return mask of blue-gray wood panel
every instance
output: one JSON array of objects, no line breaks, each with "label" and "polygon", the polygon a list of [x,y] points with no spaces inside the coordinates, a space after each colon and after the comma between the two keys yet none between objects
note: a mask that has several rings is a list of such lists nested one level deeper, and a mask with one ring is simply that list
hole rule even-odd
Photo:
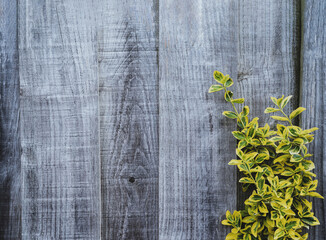
[{"label": "blue-gray wood panel", "polygon": [[158,125],[158,66],[157,62],[158,6],[158,0],[139,0],[135,1],[123,0],[99,0],[98,23],[99,94],[100,110],[100,149],[101,155],[102,239],[146,239],[151,240],[158,239]]},{"label": "blue-gray wood panel", "polygon": [[[309,146],[309,151],[314,154],[313,159],[315,166],[314,172],[317,176],[318,182],[317,192],[326,197],[326,121],[326,37],[326,1],[303,0],[303,22],[302,57],[301,75],[302,73],[301,86],[301,105],[307,109],[301,116],[301,124],[304,129],[315,127],[320,128],[315,133],[315,141]],[[326,240],[326,217],[325,200],[313,198],[313,210],[320,222],[320,226],[309,229],[309,239]]]},{"label": "blue-gray wood panel", "polygon": [[218,1],[214,0],[201,1],[195,0],[180,1],[170,0],[160,0],[159,25],[159,68],[160,74],[159,87],[159,131],[160,155],[159,176],[159,194],[160,212],[159,233],[160,239],[168,240],[193,239],[224,239],[229,229],[220,224],[227,209],[236,210],[236,169],[231,167],[227,164],[235,155],[236,142],[230,132],[234,127],[234,122],[224,118],[221,113],[230,106],[225,105],[222,94],[208,94],[208,88],[213,82],[213,70],[219,70],[236,76],[237,58],[237,31],[238,19],[236,14],[238,6],[237,1],[229,0]]},{"label": "blue-gray wood panel", "polygon": [[29,0],[19,2],[19,45],[20,105],[21,115],[20,119],[22,154],[21,158],[22,170],[22,239],[100,239],[100,173],[99,150],[98,87],[98,71],[95,16],[92,2],[88,0],[46,1]]},{"label": "blue-gray wood panel", "polygon": [[20,192],[21,188],[20,161],[19,118],[19,80],[18,76],[17,21],[17,1],[0,0],[0,5],[0,239],[19,239],[21,235],[21,197]]},{"label": "blue-gray wood panel", "polygon": [[[0,0],[0,148],[0,239],[133,239],[223,239],[230,229],[220,224],[227,209],[234,210],[241,207],[245,195],[241,192],[235,167],[226,165],[234,156],[236,142],[230,133],[235,127],[235,123],[224,118],[220,113],[229,109],[220,94],[207,94],[208,87],[213,83],[212,72],[217,69],[231,74],[236,83],[234,91],[236,95],[245,97],[253,115],[258,115],[263,123],[269,118],[262,112],[270,103],[269,97],[277,94],[296,95],[288,110],[301,105],[308,110],[302,114],[300,124],[305,128],[319,126],[315,141],[309,149],[313,152],[320,193],[326,195],[325,138],[325,103],[326,36],[325,23],[326,2],[310,0],[295,1],[197,0],[132,0],[94,0],[44,1],[30,0],[8,1]],[[326,222],[325,201],[313,199],[314,209],[322,225],[310,229],[310,239],[326,239],[325,227]]]}]

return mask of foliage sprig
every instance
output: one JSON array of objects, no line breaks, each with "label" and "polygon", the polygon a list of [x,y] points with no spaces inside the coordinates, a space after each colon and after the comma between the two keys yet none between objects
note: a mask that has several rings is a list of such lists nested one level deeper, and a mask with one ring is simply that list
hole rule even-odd
[{"label": "foliage sprig", "polygon": [[266,123],[263,127],[259,127],[257,116],[250,121],[248,116],[250,111],[248,106],[244,106],[240,113],[234,104],[244,104],[244,98],[233,99],[233,92],[227,89],[233,85],[233,81],[229,75],[225,75],[218,71],[214,71],[214,79],[218,82],[209,89],[210,93],[224,90],[224,97],[226,101],[231,103],[234,111],[224,111],[223,115],[229,118],[237,120],[238,130],[231,133],[238,141],[236,151],[237,159],[230,160],[229,165],[236,165],[244,175],[239,181],[246,192],[251,184],[254,188],[249,198],[245,202],[245,209],[240,211],[226,212],[226,219],[221,222],[225,225],[232,226],[231,232],[227,235],[226,240],[242,239],[247,240],[285,240],[289,239],[300,240],[308,240],[308,233],[302,235],[303,228],[320,224],[312,211],[312,203],[305,198],[310,197],[324,198],[316,191],[318,180],[313,179],[317,176],[312,171],[315,167],[314,163],[308,158],[313,155],[308,153],[307,144],[313,141],[314,137],[312,133],[319,128],[313,128],[304,130],[292,123],[293,119],[306,110],[301,106],[288,115],[283,111],[292,96],[278,98],[270,97],[275,106],[266,108],[265,113],[280,113],[282,116],[276,115],[270,117],[286,124],[277,124],[275,131]]}]

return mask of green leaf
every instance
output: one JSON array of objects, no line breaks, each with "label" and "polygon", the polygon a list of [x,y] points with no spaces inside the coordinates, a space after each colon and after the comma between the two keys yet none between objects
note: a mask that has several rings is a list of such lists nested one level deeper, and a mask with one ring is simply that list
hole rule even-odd
[{"label": "green leaf", "polygon": [[283,99],[284,99],[284,95],[282,95],[282,97],[278,99],[277,100],[277,105],[279,106]]},{"label": "green leaf", "polygon": [[300,219],[305,223],[310,225],[311,226],[321,225],[320,224],[320,223],[318,219],[316,217],[312,216],[310,217],[305,217]]},{"label": "green leaf", "polygon": [[260,202],[258,206],[258,208],[261,213],[268,213],[269,212],[267,207],[265,203],[264,202]]},{"label": "green leaf", "polygon": [[242,160],[236,160],[235,159],[231,160],[228,164],[229,165],[238,165],[242,163]]},{"label": "green leaf", "polygon": [[251,223],[256,221],[257,217],[256,216],[252,216],[250,215],[246,217],[243,219],[244,224],[245,223]]},{"label": "green leaf", "polygon": [[269,107],[265,109],[264,113],[268,113],[277,112],[281,110],[277,109],[274,108]]},{"label": "green leaf", "polygon": [[243,240],[252,240],[251,235],[247,233],[245,233],[243,237]]},{"label": "green leaf", "polygon": [[244,177],[240,179],[239,182],[242,183],[253,183],[254,185],[255,181],[253,179],[246,177]]},{"label": "green leaf", "polygon": [[212,85],[209,89],[209,91],[207,92],[211,93],[223,90],[224,89],[223,86],[219,85]]},{"label": "green leaf", "polygon": [[248,116],[248,115],[250,111],[248,106],[244,106],[243,110],[243,114],[244,116]]},{"label": "green leaf", "polygon": [[280,104],[280,107],[283,109],[287,104],[292,97],[292,95],[291,95],[287,97],[282,100]]},{"label": "green leaf", "polygon": [[291,144],[281,143],[280,143],[276,149],[276,153],[287,153],[291,147]]},{"label": "green leaf", "polygon": [[306,195],[319,198],[324,199],[324,197],[318,193],[316,192],[310,192]]},{"label": "green leaf", "polygon": [[287,161],[287,159],[288,159],[292,156],[288,154],[283,154],[285,155],[282,155],[278,157],[276,159],[275,158],[273,162],[274,164],[277,163],[282,163]]},{"label": "green leaf", "polygon": [[232,102],[235,103],[240,103],[238,104],[244,103],[244,98],[241,98],[237,99],[233,99]]},{"label": "green leaf", "polygon": [[271,101],[272,100],[274,104],[278,106],[277,99],[275,97],[271,97]]},{"label": "green leaf", "polygon": [[250,169],[249,165],[245,162],[241,163],[243,164],[238,165],[238,168],[243,171],[248,172],[250,172]]},{"label": "green leaf", "polygon": [[221,72],[217,71],[214,71],[213,75],[215,80],[220,83],[223,83],[221,81],[224,77],[224,76]]},{"label": "green leaf", "polygon": [[299,154],[293,154],[291,157],[290,162],[301,162],[303,159],[303,157]]},{"label": "green leaf", "polygon": [[251,152],[253,153],[245,154],[244,156],[244,160],[249,162],[253,160],[257,155],[259,153],[255,152]]},{"label": "green leaf", "polygon": [[295,172],[290,168],[286,167],[285,170],[280,174],[283,176],[291,176],[295,174]]},{"label": "green leaf", "polygon": [[231,102],[232,96],[233,96],[233,92],[229,91],[226,91],[224,95],[225,99],[227,102]]},{"label": "green leaf", "polygon": [[285,235],[285,231],[284,230],[279,228],[279,229],[276,230],[274,234],[274,239],[278,239],[284,236]]},{"label": "green leaf", "polygon": [[301,228],[300,227],[300,219],[296,218],[290,218],[287,222],[285,226],[286,230],[295,229]]},{"label": "green leaf", "polygon": [[237,131],[233,131],[232,133],[235,138],[239,140],[245,139],[247,137],[241,132]]},{"label": "green leaf", "polygon": [[233,232],[229,233],[226,237],[225,240],[237,240],[239,235],[239,233],[231,233]]},{"label": "green leaf", "polygon": [[271,219],[273,220],[277,220],[279,217],[279,215],[277,211],[273,210],[271,212]]},{"label": "green leaf", "polygon": [[267,160],[269,156],[265,153],[261,153],[259,154],[258,154],[255,160],[255,162],[259,164],[260,163],[261,163],[266,160]]},{"label": "green leaf", "polygon": [[250,196],[250,200],[255,201],[253,202],[258,202],[262,200],[262,196],[261,196],[257,194],[253,194]]},{"label": "green leaf", "polygon": [[291,113],[289,117],[291,118],[289,119],[292,119],[299,115],[300,114],[304,111],[306,110],[306,109],[302,107],[299,107]]},{"label": "green leaf", "polygon": [[226,225],[231,226],[232,225],[228,220],[224,220],[220,223],[222,223],[222,225]]},{"label": "green leaf", "polygon": [[248,142],[244,139],[242,140],[240,140],[238,144],[238,148],[241,149],[247,146],[248,144]]},{"label": "green leaf", "polygon": [[288,121],[288,119],[284,117],[276,116],[272,116],[270,117],[276,120],[283,121]]},{"label": "green leaf", "polygon": [[254,235],[256,237],[257,237],[258,231],[259,226],[260,228],[260,223],[258,222],[254,222],[254,223],[251,228],[251,232],[253,236]]},{"label": "green leaf", "polygon": [[222,114],[227,117],[232,119],[236,119],[237,118],[237,114],[233,112],[229,111],[224,111]]},{"label": "green leaf", "polygon": [[308,134],[314,131],[318,130],[318,128],[317,127],[313,127],[315,128],[308,129],[301,132],[301,134],[306,135],[304,134]]},{"label": "green leaf", "polygon": [[226,86],[224,87],[231,87],[233,85],[233,81],[229,76],[225,81],[224,85]]}]

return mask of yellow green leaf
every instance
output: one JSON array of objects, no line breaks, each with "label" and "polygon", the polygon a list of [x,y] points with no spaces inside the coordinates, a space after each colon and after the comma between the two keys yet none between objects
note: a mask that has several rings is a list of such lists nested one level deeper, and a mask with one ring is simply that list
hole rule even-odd
[{"label": "yellow green leaf", "polygon": [[252,216],[250,215],[248,216],[244,218],[243,217],[243,222],[246,223],[251,223],[256,221],[257,220],[257,216]]},{"label": "yellow green leaf", "polygon": [[318,193],[316,192],[310,192],[306,195],[318,198],[324,199],[324,197]]},{"label": "yellow green leaf", "polygon": [[246,177],[244,177],[240,179],[239,182],[242,183],[253,183],[254,185],[255,181],[253,179]]},{"label": "yellow green leaf", "polygon": [[219,85],[212,85],[209,89],[208,93],[209,92],[210,93],[217,92],[223,90],[223,86]]},{"label": "yellow green leaf", "polygon": [[244,103],[245,99],[244,101],[244,98],[240,98],[236,99],[233,99],[232,101],[233,103],[237,103],[241,104]]},{"label": "yellow green leaf", "polygon": [[242,160],[236,160],[235,159],[231,160],[228,164],[229,165],[238,165],[242,163]]},{"label": "yellow green leaf", "polygon": [[237,240],[238,238],[239,233],[231,233],[233,232],[229,233],[226,237],[225,240]]},{"label": "yellow green leaf", "polygon": [[265,203],[264,202],[260,202],[260,204],[258,206],[259,211],[262,213],[268,213],[269,212],[267,207]]},{"label": "yellow green leaf", "polygon": [[289,117],[291,118],[289,119],[292,119],[299,115],[300,114],[304,111],[306,110],[306,109],[302,107],[299,107],[296,109],[291,113]]},{"label": "yellow green leaf", "polygon": [[305,217],[300,219],[305,223],[310,225],[311,226],[321,225],[320,224],[320,223],[318,219],[314,216],[310,216],[312,217]]},{"label": "yellow green leaf", "polygon": [[215,80],[220,83],[223,83],[221,81],[224,77],[224,76],[221,72],[217,71],[214,71],[213,75]]},{"label": "yellow green leaf", "polygon": [[281,110],[275,108],[269,107],[265,109],[264,113],[268,113],[277,112]]},{"label": "yellow green leaf", "polygon": [[287,104],[292,97],[292,95],[291,95],[287,97],[282,100],[280,104],[280,107],[283,109]]},{"label": "yellow green leaf", "polygon": [[260,223],[258,222],[254,222],[251,228],[251,232],[253,235],[253,236],[257,237],[258,231],[259,226],[260,228]]},{"label": "yellow green leaf", "polygon": [[243,114],[244,116],[248,116],[248,115],[250,111],[248,106],[244,106],[243,110]]},{"label": "yellow green leaf", "polygon": [[233,84],[233,80],[227,75],[224,77],[226,78],[221,81],[224,82],[225,87],[231,87]]},{"label": "yellow green leaf", "polygon": [[233,92],[229,91],[226,91],[224,95],[224,97],[227,102],[231,102],[232,96],[233,96]]},{"label": "yellow green leaf", "polygon": [[231,119],[236,119],[237,118],[237,114],[233,112],[229,111],[225,111],[224,110],[223,115]]},{"label": "yellow green leaf", "polygon": [[245,139],[246,137],[242,132],[238,131],[233,131],[232,133],[235,138],[239,140]]},{"label": "yellow green leaf", "polygon": [[279,228],[279,229],[276,230],[274,234],[274,239],[278,239],[284,236],[285,235],[285,231],[284,230]]},{"label": "yellow green leaf", "polygon": [[231,226],[232,224],[227,220],[223,220],[222,223],[223,225],[227,225]]},{"label": "yellow green leaf", "polygon": [[288,119],[284,117],[276,116],[272,116],[270,117],[276,120],[283,121],[288,121]]},{"label": "yellow green leaf", "polygon": [[288,160],[291,156],[292,155],[287,154],[283,154],[285,155],[282,155],[273,160],[274,165],[276,163],[282,163]]},{"label": "yellow green leaf", "polygon": [[275,105],[278,105],[277,100],[275,97],[271,97],[271,99]]},{"label": "yellow green leaf", "polygon": [[289,219],[288,219],[286,224],[285,227],[288,230],[293,229],[297,229],[301,227],[301,223],[300,219],[296,218],[291,218]]}]

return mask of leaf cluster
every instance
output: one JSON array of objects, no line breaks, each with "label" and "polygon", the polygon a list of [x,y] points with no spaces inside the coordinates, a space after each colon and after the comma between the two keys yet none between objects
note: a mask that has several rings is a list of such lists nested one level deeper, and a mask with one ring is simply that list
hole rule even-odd
[{"label": "leaf cluster", "polygon": [[234,84],[229,75],[225,75],[218,71],[214,71],[214,78],[218,84],[210,86],[209,93],[224,90],[224,97],[226,101],[231,103],[234,111],[226,111],[222,114],[229,118],[237,120],[238,130],[231,133],[238,141],[236,151],[237,159],[230,160],[229,165],[235,165],[244,176],[238,181],[242,184],[243,191],[247,191],[250,185],[254,188],[250,196],[245,202],[245,209],[240,211],[226,212],[226,219],[221,222],[225,225],[232,226],[232,231],[227,235],[226,240],[238,239],[249,240],[277,239],[284,240],[290,239],[299,240],[308,240],[308,233],[302,234],[303,229],[320,224],[312,211],[312,203],[305,198],[309,196],[311,197],[324,198],[316,190],[319,181],[314,179],[316,176],[312,171],[315,167],[314,163],[309,158],[313,155],[308,152],[306,145],[314,140],[313,132],[318,128],[302,129],[298,126],[293,125],[292,120],[306,109],[299,107],[288,116],[283,110],[293,96],[277,98],[272,97],[271,99],[275,106],[266,108],[265,113],[278,113],[282,116],[276,115],[270,117],[285,124],[277,124],[275,131],[271,129],[269,125],[259,126],[257,117],[250,120],[248,116],[250,111],[248,106],[242,107],[242,111],[238,112],[236,105],[244,103],[244,98],[233,99],[233,93],[228,88]]}]

